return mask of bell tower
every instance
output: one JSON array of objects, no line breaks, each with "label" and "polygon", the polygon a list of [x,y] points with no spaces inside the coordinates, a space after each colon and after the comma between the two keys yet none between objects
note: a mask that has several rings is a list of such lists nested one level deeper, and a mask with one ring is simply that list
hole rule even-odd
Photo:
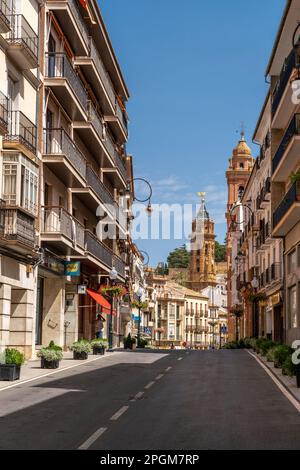
[{"label": "bell tower", "polygon": [[[234,149],[232,155],[229,160],[229,167],[226,173],[228,192],[227,211],[226,215],[227,223],[227,275],[228,309],[232,308],[232,287],[231,283],[232,269],[232,247],[231,224],[231,210],[241,198],[245,189],[254,164],[254,159],[250,149],[246,142],[244,132],[242,131],[240,140]],[[229,340],[235,340],[235,335],[234,331],[235,327],[235,321],[229,317],[228,321],[229,327]]]},{"label": "bell tower", "polygon": [[189,287],[193,290],[200,292],[208,286],[212,286],[216,284],[215,246],[214,222],[210,217],[205,205],[205,193],[198,193],[201,199],[201,203],[199,211],[196,218],[193,222],[192,226],[191,253],[189,269]]}]

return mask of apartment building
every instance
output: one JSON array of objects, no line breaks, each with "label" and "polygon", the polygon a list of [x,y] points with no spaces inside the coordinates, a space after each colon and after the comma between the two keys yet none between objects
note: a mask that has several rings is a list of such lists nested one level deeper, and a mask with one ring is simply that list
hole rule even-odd
[{"label": "apartment building", "polygon": [[283,295],[285,307],[284,314],[284,321],[285,339],[289,344],[295,339],[299,339],[300,329],[300,190],[299,115],[299,93],[293,96],[295,86],[299,88],[300,46],[300,31],[299,27],[300,7],[300,0],[288,0],[286,6],[265,75],[270,78],[270,95],[271,103],[268,111],[271,134],[271,154],[272,160],[271,183],[272,236],[281,240],[283,252],[283,268],[284,290]]},{"label": "apartment building", "polygon": [[[96,0],[85,3],[75,0],[46,0],[41,11],[40,64],[43,79],[39,121],[42,144],[40,235],[43,259],[38,269],[37,290],[36,335],[37,345],[53,340],[66,347],[78,337],[93,338],[97,329],[97,317],[98,305],[92,297],[78,293],[78,284],[84,285],[95,291],[109,279],[110,270],[114,267],[118,273],[118,281],[125,282],[127,255],[127,220],[118,209],[125,208],[128,173],[126,165],[127,115],[125,107],[129,94],[111,44]],[[120,336],[118,316],[114,316],[114,339],[117,345]]]},{"label": "apartment building", "polygon": [[34,349],[35,319],[36,265],[39,259],[38,242],[35,229],[38,225],[38,216],[40,156],[37,128],[39,109],[39,97],[40,76],[38,67],[39,61],[38,52],[39,48],[38,39],[40,31],[39,15],[40,11],[40,2],[36,0],[1,0],[0,5],[0,174],[0,321],[0,344],[19,348],[27,357],[31,357]]}]

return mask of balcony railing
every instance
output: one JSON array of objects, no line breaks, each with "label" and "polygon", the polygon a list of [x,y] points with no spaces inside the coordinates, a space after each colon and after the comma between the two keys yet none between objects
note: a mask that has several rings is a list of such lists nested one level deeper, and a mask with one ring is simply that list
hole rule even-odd
[{"label": "balcony railing", "polygon": [[286,59],[278,80],[273,93],[272,108],[272,116],[274,116],[277,110],[287,85],[288,85],[291,74],[293,70],[296,66],[298,61],[298,53],[293,49]]},{"label": "balcony railing", "polygon": [[90,38],[90,56],[93,60],[96,68],[102,80],[109,97],[112,103],[113,104],[114,104],[116,99],[113,85],[109,76],[102,61],[92,38]]},{"label": "balcony railing", "polygon": [[87,168],[86,176],[87,180],[87,185],[90,186],[97,195],[102,202],[109,205],[114,206],[114,202],[113,198],[107,190],[102,182],[91,166],[88,163]]},{"label": "balcony railing", "polygon": [[113,258],[113,254],[111,250],[105,245],[91,232],[87,230],[85,231],[86,249],[86,250],[96,258],[102,262],[108,267],[111,268],[112,266]]},{"label": "balcony railing", "polygon": [[120,104],[119,103],[117,98],[115,102],[116,110],[116,114],[125,132],[127,133],[128,129],[128,124],[127,119],[124,112],[121,108]]},{"label": "balcony railing", "polygon": [[300,114],[295,114],[292,119],[287,129],[281,142],[273,159],[272,166],[273,173],[275,172],[283,157],[287,147],[292,139],[295,135],[300,135]]},{"label": "balcony railing", "polygon": [[275,211],[273,215],[273,228],[275,228],[281,221],[288,211],[293,205],[295,203],[300,201],[300,181],[296,181],[291,187]]},{"label": "balcony railing", "polygon": [[115,165],[119,170],[125,181],[127,181],[127,177],[126,168],[124,163],[116,148],[112,138],[109,132],[107,132],[107,134],[105,142],[106,147],[109,153],[113,159]]},{"label": "balcony railing", "polygon": [[11,13],[11,0],[0,0],[0,32],[5,32],[9,31],[10,27],[10,22],[9,17]]},{"label": "balcony railing", "polygon": [[20,14],[10,15],[8,17],[10,21],[11,26],[11,30],[8,34],[7,41],[11,44],[19,44],[24,46],[34,57],[37,61],[38,55],[38,37],[24,16]]},{"label": "balcony railing", "polygon": [[69,83],[76,97],[87,114],[89,110],[88,97],[85,88],[79,77],[76,73],[68,56],[64,53],[46,53],[45,66],[45,77],[49,79],[50,78],[61,78],[66,79]]},{"label": "balcony railing", "polygon": [[0,210],[0,236],[6,240],[19,242],[31,248],[34,248],[35,242],[35,233],[34,218],[26,214],[17,208],[6,208],[1,205]]},{"label": "balcony railing", "polygon": [[50,207],[42,207],[41,231],[45,233],[58,234],[64,236],[70,240],[76,245],[83,249],[84,249],[85,245],[84,227],[70,214],[62,207]]},{"label": "balcony railing", "polygon": [[60,128],[58,129],[52,128],[54,129],[44,129],[43,150],[43,154],[56,155],[64,155],[82,177],[86,178],[86,160],[84,156],[71,138],[66,132],[65,130]]},{"label": "balcony railing", "polygon": [[37,129],[35,125],[20,111],[10,111],[8,115],[8,134],[4,138],[4,142],[17,142],[23,145],[27,148],[34,153],[36,152],[36,141]]},{"label": "balcony railing", "polygon": [[0,124],[3,128],[7,128],[8,126],[8,99],[1,91],[0,94]]},{"label": "balcony railing", "polygon": [[126,266],[124,261],[120,258],[118,256],[114,255],[113,260],[113,264],[116,270],[120,276],[125,277],[125,266]]},{"label": "balcony railing", "polygon": [[82,36],[87,47],[89,46],[89,33],[87,28],[84,22],[84,20],[79,10],[77,1],[75,0],[68,0],[71,10],[75,18],[78,29],[79,29]]}]

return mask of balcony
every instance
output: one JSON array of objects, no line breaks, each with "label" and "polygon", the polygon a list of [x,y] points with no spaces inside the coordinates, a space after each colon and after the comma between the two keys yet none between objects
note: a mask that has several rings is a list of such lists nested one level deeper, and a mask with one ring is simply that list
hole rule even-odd
[{"label": "balcony", "polygon": [[85,187],[86,171],[86,159],[69,135],[62,129],[45,129],[43,137],[43,161],[58,177],[68,188],[76,188]]},{"label": "balcony", "polygon": [[125,108],[123,110],[120,103],[119,102],[117,97],[115,100],[115,114],[113,115],[105,116],[105,121],[111,125],[113,127],[114,131],[118,137],[119,140],[124,141],[122,140],[127,140],[128,136],[128,127],[127,116]]},{"label": "balcony", "polygon": [[7,247],[13,248],[17,252],[24,254],[29,253],[34,249],[36,240],[35,233],[35,218],[19,208],[14,208],[4,207],[2,203],[0,207],[0,237]]},{"label": "balcony", "polygon": [[193,332],[193,328],[195,328],[191,325],[187,325],[185,329],[186,333],[192,333]]},{"label": "balcony", "polygon": [[107,115],[115,114],[115,106],[116,98],[113,84],[100,56],[98,51],[92,38],[90,36],[89,41],[89,53],[85,56],[77,56],[74,63],[82,68],[88,81],[98,93],[98,97],[101,103],[104,114],[109,114]]},{"label": "balcony", "polygon": [[283,66],[282,70],[277,83],[273,92],[272,102],[272,106],[273,128],[282,129],[286,127],[287,123],[286,119],[291,115],[295,106],[292,101],[292,89],[290,81],[291,76],[293,72],[296,67],[299,60],[297,51],[292,50],[290,54],[286,59]]},{"label": "balcony", "polygon": [[113,251],[109,248],[102,242],[90,231],[86,230],[85,232],[86,250],[88,258],[100,265],[103,269],[111,269],[113,265]]},{"label": "balcony", "polygon": [[88,106],[88,97],[84,85],[74,69],[70,60],[65,53],[45,53],[45,86],[50,87],[60,103],[62,104],[65,110],[73,121],[86,121],[89,109]]},{"label": "balcony", "polygon": [[46,5],[49,10],[55,13],[55,16],[63,29],[65,35],[73,50],[76,55],[87,55],[89,48],[89,33],[80,10],[77,0],[47,0]]},{"label": "balcony", "polygon": [[282,267],[281,263],[274,263],[271,265],[270,272],[270,278],[271,282],[275,282],[283,280],[282,279]]},{"label": "balcony", "polygon": [[275,211],[273,215],[273,236],[278,237],[283,237],[299,222],[300,218],[300,182],[296,181],[291,187]]},{"label": "balcony", "polygon": [[1,91],[0,93],[0,135],[6,135],[8,132],[8,99]]},{"label": "balcony", "polygon": [[62,207],[55,207],[43,207],[41,213],[41,241],[51,247],[54,251],[66,256],[83,255],[85,250],[84,227],[70,214]]},{"label": "balcony", "polygon": [[[73,188],[72,191],[86,206],[91,208],[95,212],[98,208],[101,204],[109,214],[114,214],[114,206],[115,202],[112,196],[108,191],[105,186],[102,182],[99,177],[90,164],[87,164],[85,167],[86,184],[82,187]],[[109,208],[111,210],[109,213]]]},{"label": "balcony", "polygon": [[3,140],[4,148],[15,149],[16,148],[22,152],[26,153],[29,151],[34,154],[36,153],[36,143],[37,129],[35,125],[20,111],[10,111],[8,114],[8,134],[5,135]]},{"label": "balcony", "polygon": [[295,114],[292,119],[287,129],[281,142],[273,159],[272,165],[273,175],[273,181],[280,182],[286,182],[292,172],[295,168],[295,164],[299,163],[300,143],[300,114]]},{"label": "balcony", "polygon": [[186,311],[186,315],[190,316],[194,316],[195,315],[195,311],[193,310],[187,309]]},{"label": "balcony", "polygon": [[9,18],[11,13],[11,1],[9,0],[0,0],[0,33],[6,33],[10,31],[10,22]]},{"label": "balcony", "polygon": [[23,15],[19,14],[15,15],[9,15],[10,26],[11,28],[6,37],[6,40],[8,44],[7,52],[8,56],[12,59],[20,70],[28,70],[37,68],[38,64],[38,37]]}]

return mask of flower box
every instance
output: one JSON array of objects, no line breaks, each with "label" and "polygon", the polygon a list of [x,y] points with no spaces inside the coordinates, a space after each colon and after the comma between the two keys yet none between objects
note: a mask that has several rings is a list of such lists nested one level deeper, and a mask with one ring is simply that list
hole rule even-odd
[{"label": "flower box", "polygon": [[21,366],[6,364],[0,364],[0,380],[3,381],[12,381],[19,380],[20,378],[20,374]]}]

